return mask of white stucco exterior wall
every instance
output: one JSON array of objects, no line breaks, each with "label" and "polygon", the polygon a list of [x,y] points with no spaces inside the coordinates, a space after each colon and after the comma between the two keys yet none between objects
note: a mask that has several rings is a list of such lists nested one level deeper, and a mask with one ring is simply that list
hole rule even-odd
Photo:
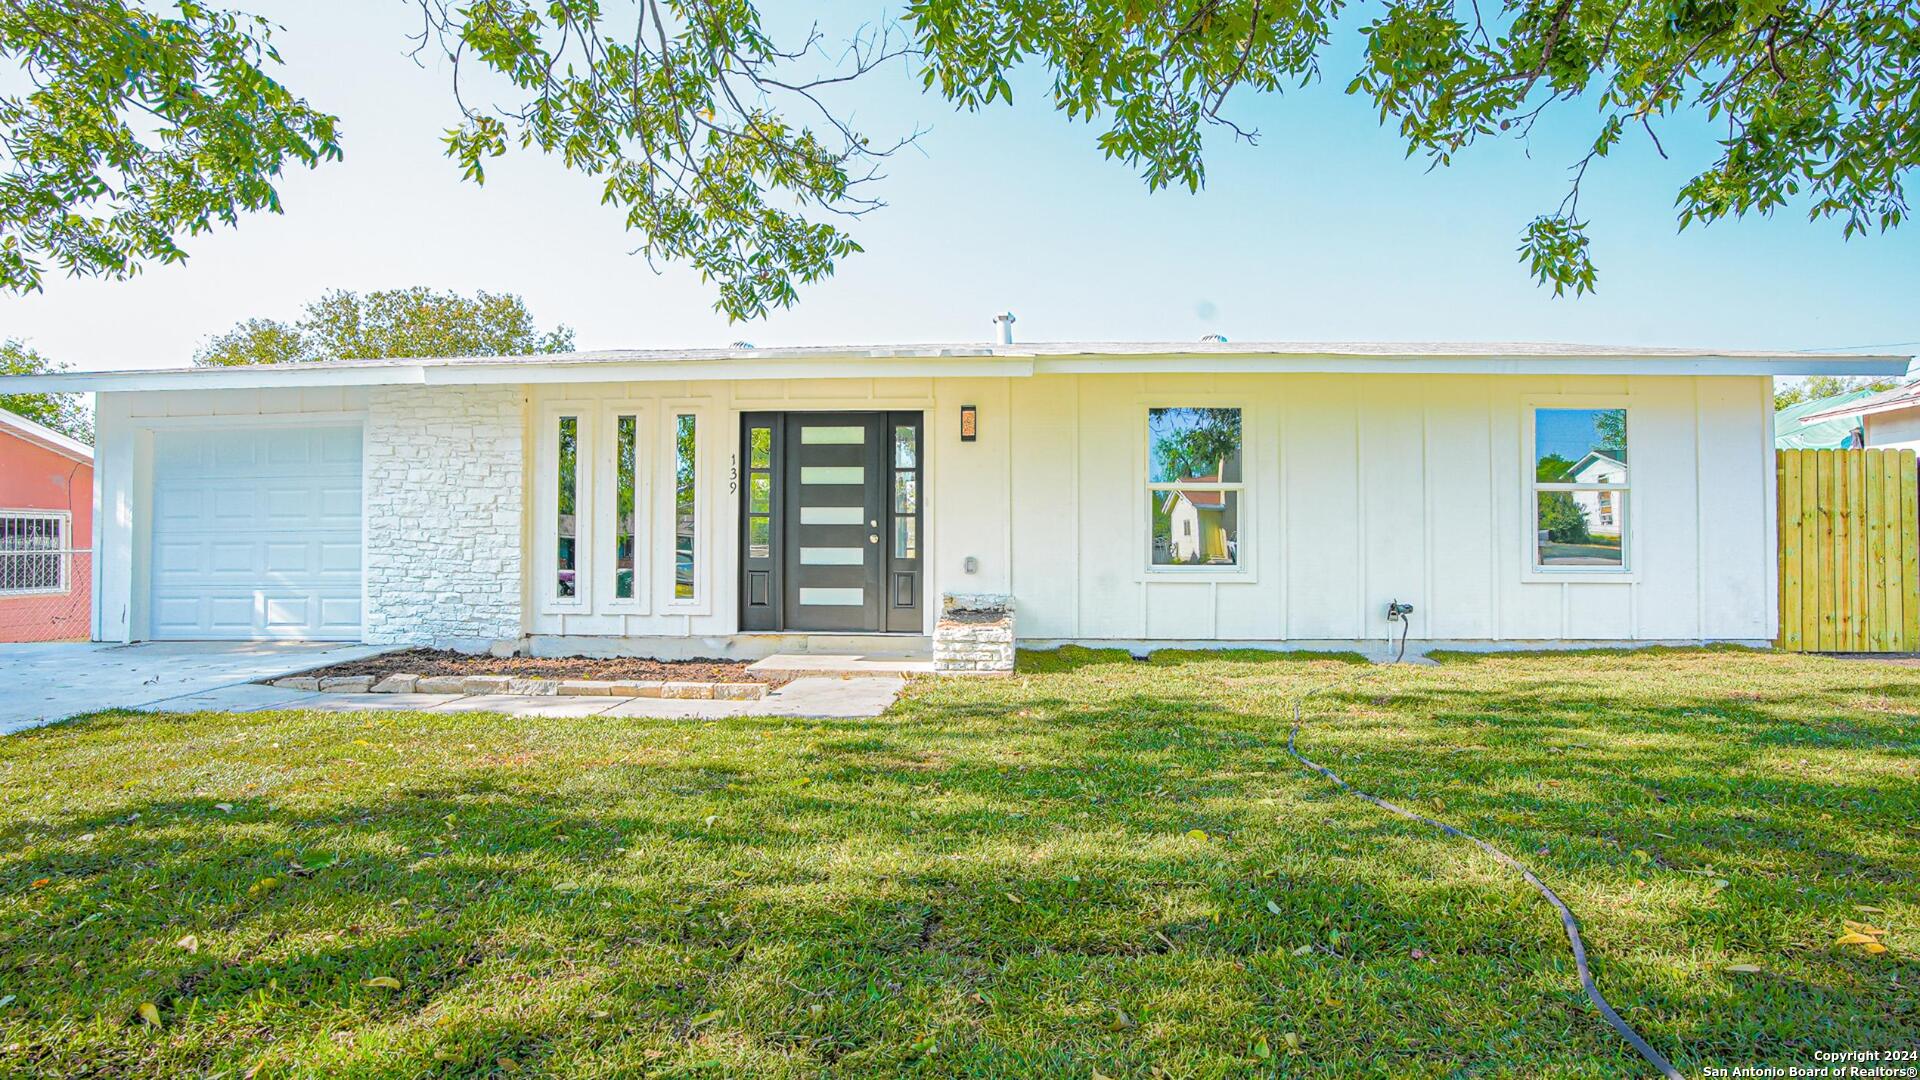
[{"label": "white stucco exterior wall", "polygon": [[363,640],[376,644],[423,644],[474,651],[518,641],[522,635],[522,579],[525,392],[517,386],[435,387],[376,387],[369,391],[363,448],[366,605]]}]

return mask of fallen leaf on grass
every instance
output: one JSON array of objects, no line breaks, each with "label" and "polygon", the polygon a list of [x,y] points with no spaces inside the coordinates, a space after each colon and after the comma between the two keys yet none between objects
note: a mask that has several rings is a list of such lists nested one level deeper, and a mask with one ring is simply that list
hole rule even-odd
[{"label": "fallen leaf on grass", "polygon": [[1745,964],[1737,964],[1726,967],[1725,970],[1731,973],[1752,974],[1756,974],[1760,973],[1762,969],[1757,965]]},{"label": "fallen leaf on grass", "polygon": [[1282,914],[1282,910],[1272,899],[1266,901],[1265,906],[1270,913],[1277,916]]},{"label": "fallen leaf on grass", "polygon": [[393,990],[398,990],[402,988],[402,983],[396,978],[389,976],[380,976],[366,979],[363,985],[371,988],[379,988]]},{"label": "fallen leaf on grass", "polygon": [[1875,906],[1867,905],[1855,905],[1854,910],[1864,913],[1877,914],[1884,914],[1884,909]]},{"label": "fallen leaf on grass", "polygon": [[177,946],[182,949],[191,953],[197,953],[199,946],[199,941],[195,935],[189,934],[176,941]]},{"label": "fallen leaf on grass", "polygon": [[1867,944],[1863,946],[1863,951],[1871,955],[1875,955],[1887,952],[1887,947],[1876,941]]},{"label": "fallen leaf on grass", "polygon": [[1196,828],[1188,831],[1185,836],[1200,841],[1205,841],[1209,839],[1209,835],[1206,831]]},{"label": "fallen leaf on grass", "polygon": [[234,808],[231,803],[216,803],[214,808],[223,813],[231,813]]},{"label": "fallen leaf on grass", "polygon": [[1875,944],[1874,938],[1866,934],[1858,932],[1848,932],[1835,940],[1835,945],[1864,945]]},{"label": "fallen leaf on grass", "polygon": [[1297,1033],[1289,1031],[1283,1037],[1290,1050],[1297,1051],[1301,1049],[1302,1043],[1301,1037]]},{"label": "fallen leaf on grass", "polygon": [[50,878],[42,877],[31,882],[30,887],[34,889],[42,889],[48,886],[51,882]]},{"label": "fallen leaf on grass", "polygon": [[1313,946],[1310,944],[1299,946],[1292,951],[1292,955],[1296,957],[1303,957],[1309,955],[1313,952]]},{"label": "fallen leaf on grass", "polygon": [[248,895],[254,897],[263,896],[278,888],[281,883],[277,877],[265,877],[252,884],[248,889]]},{"label": "fallen leaf on grass", "polygon": [[1272,1052],[1267,1039],[1263,1036],[1256,1040],[1252,1049],[1254,1057],[1258,1060],[1265,1061],[1272,1059]]},{"label": "fallen leaf on grass", "polygon": [[496,1059],[496,1064],[503,1072],[512,1073],[517,1073],[520,1067],[514,1059],[505,1057]]},{"label": "fallen leaf on grass", "polygon": [[1848,931],[1875,937],[1883,936],[1888,932],[1884,929],[1876,927],[1870,924],[1859,923],[1848,920],[1843,920],[1843,925]]},{"label": "fallen leaf on grass", "polygon": [[695,1029],[724,1018],[726,1010],[715,1010],[696,1017],[690,1022],[689,1027]]},{"label": "fallen leaf on grass", "polygon": [[149,1025],[156,1028],[161,1026],[160,1012],[153,1002],[143,1002],[138,1007],[137,1011],[141,1019]]},{"label": "fallen leaf on grass", "polygon": [[1008,901],[1015,904],[1024,904],[1025,900],[1020,896],[1011,892],[1007,892],[1003,894]]},{"label": "fallen leaf on grass", "polygon": [[1136,1022],[1123,1010],[1116,1008],[1105,1022],[1104,1026],[1108,1031],[1117,1032],[1134,1027]]}]

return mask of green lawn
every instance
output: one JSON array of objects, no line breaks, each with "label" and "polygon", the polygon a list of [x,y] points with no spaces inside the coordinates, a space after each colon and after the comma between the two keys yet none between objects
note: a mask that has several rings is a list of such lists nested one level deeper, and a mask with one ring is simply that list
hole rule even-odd
[{"label": "green lawn", "polygon": [[[1456,659],[1433,669],[1250,655],[1026,655],[1014,680],[920,682],[888,717],[861,722],[575,720],[417,714],[105,715],[0,739],[0,1070],[25,1075],[623,1075],[1540,1076],[1645,1075],[1583,999],[1552,909],[1479,852],[1335,791],[1285,754],[1290,704],[1315,687],[1302,749],[1359,785],[1479,832],[1534,864],[1583,918],[1599,983],[1622,1013],[1681,1067],[1811,1063],[1817,1049],[1914,1049],[1920,1027],[1920,668],[1724,650]],[[1849,919],[1872,923],[1888,951],[1834,944]]]}]

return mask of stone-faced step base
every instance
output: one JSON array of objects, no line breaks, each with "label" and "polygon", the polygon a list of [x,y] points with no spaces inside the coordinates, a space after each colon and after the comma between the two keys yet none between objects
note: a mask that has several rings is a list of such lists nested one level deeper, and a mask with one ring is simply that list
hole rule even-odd
[{"label": "stone-faced step base", "polygon": [[764,698],[769,688],[766,683],[722,683],[620,680],[561,680],[501,675],[427,676],[399,673],[377,678],[373,676],[294,676],[272,680],[269,685],[286,689],[339,693],[405,693],[539,696],[599,696],[752,701]]}]

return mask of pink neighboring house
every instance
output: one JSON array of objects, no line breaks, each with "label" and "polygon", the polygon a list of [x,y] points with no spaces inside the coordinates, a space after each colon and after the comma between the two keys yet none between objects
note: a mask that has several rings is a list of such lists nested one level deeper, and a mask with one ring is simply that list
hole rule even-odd
[{"label": "pink neighboring house", "polygon": [[83,640],[90,638],[91,561],[90,554],[93,520],[93,452],[90,446],[10,412],[0,409],[0,642]]}]

